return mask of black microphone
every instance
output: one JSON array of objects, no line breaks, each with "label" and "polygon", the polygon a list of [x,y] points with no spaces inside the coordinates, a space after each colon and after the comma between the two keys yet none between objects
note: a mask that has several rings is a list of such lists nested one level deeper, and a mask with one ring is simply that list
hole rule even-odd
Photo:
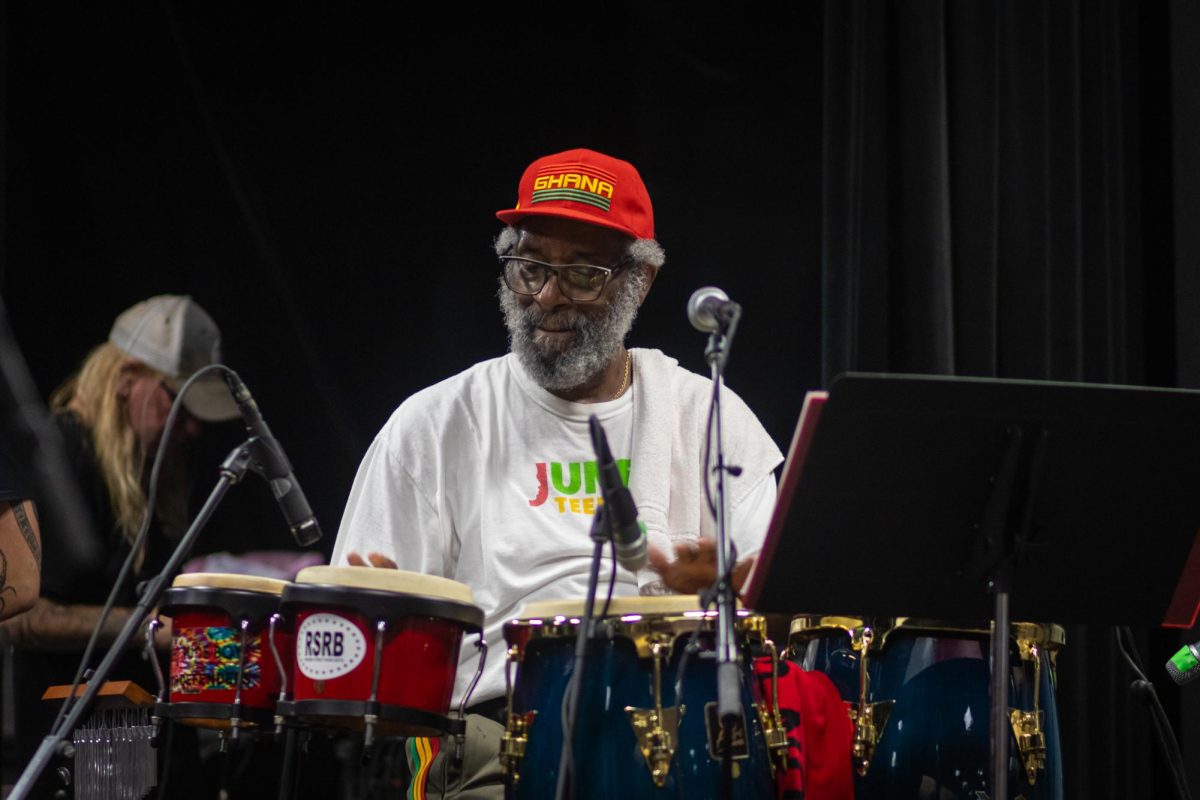
[{"label": "black microphone", "polygon": [[1171,678],[1179,685],[1183,685],[1200,677],[1200,642],[1194,644],[1186,645],[1167,661],[1166,668]]},{"label": "black microphone", "polygon": [[717,287],[707,286],[696,290],[690,297],[687,308],[688,317],[693,327],[702,332],[714,332],[719,330],[736,316],[741,310],[739,305],[730,300],[727,294]]},{"label": "black microphone", "polygon": [[296,542],[302,547],[307,547],[321,539],[322,532],[303,492],[293,473],[293,469],[281,446],[268,427],[247,388],[236,373],[229,371],[224,375],[240,411],[249,433],[260,441],[257,453],[261,461],[254,467],[268,482]]},{"label": "black microphone", "polygon": [[611,454],[603,428],[595,414],[589,417],[590,432],[597,459],[599,481],[605,505],[614,535],[616,555],[619,564],[626,569],[634,572],[645,567],[648,559],[646,534],[638,522],[638,513],[632,495],[621,479],[620,471]]}]

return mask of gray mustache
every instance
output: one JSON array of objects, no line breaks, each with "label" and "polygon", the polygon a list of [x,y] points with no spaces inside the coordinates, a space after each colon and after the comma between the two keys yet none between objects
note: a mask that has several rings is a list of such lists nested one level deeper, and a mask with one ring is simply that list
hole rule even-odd
[{"label": "gray mustache", "polygon": [[576,312],[558,313],[545,313],[531,306],[522,312],[523,320],[531,330],[537,327],[546,327],[554,329],[563,329],[578,331],[587,325],[587,321],[584,315]]}]

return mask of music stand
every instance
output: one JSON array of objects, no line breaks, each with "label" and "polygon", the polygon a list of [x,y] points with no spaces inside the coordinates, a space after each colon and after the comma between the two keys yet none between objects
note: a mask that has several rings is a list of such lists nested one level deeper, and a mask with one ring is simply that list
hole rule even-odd
[{"label": "music stand", "polygon": [[807,399],[784,470],[775,512],[745,595],[747,605],[761,612],[829,611],[840,614],[917,617],[966,622],[993,619],[993,796],[1006,796],[1007,765],[1008,619],[1087,624],[1192,627],[1200,600],[1200,391],[1086,384],[900,375],[845,374],[834,380],[827,397],[815,392]]}]

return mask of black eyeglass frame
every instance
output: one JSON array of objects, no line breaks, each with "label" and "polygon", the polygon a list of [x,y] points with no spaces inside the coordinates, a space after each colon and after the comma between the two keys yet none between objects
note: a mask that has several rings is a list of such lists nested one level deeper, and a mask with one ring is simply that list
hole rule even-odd
[{"label": "black eyeglass frame", "polygon": [[[556,265],[527,257],[508,254],[499,256],[503,281],[510,290],[517,294],[528,296],[534,296],[540,293],[549,280],[552,271],[558,283],[559,291],[574,302],[589,302],[599,298],[615,274],[634,261],[631,255],[625,256],[611,267],[604,267],[588,264],[576,264]],[[514,287],[509,279],[508,270],[509,263],[514,261],[543,268],[543,280],[536,290],[530,291]],[[565,282],[561,279],[561,272],[570,269],[579,269],[596,270],[604,274],[604,280],[593,295],[578,297],[572,293],[582,289],[569,281]]]}]

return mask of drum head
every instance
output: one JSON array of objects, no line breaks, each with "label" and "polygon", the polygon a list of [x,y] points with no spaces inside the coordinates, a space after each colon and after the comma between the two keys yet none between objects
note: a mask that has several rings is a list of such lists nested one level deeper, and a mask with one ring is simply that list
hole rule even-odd
[{"label": "drum head", "polygon": [[281,595],[285,587],[289,585],[288,581],[250,575],[219,573],[202,573],[186,573],[178,575],[172,583],[172,587],[181,588],[201,588],[230,589]]},{"label": "drum head", "polygon": [[[699,598],[694,595],[665,595],[661,596],[629,596],[612,598],[608,610],[608,616],[660,616],[701,615]],[[519,619],[542,619],[558,617],[579,617],[585,612],[586,598],[574,598],[530,602],[525,605]],[[604,608],[605,598],[597,597],[593,612],[598,615]],[[716,609],[714,605],[708,612],[715,614]]]},{"label": "drum head", "polygon": [[296,583],[375,590],[447,600],[474,605],[474,599],[470,587],[456,581],[426,574],[393,569],[350,566],[343,567],[329,566],[315,566],[302,569],[296,577]]}]

